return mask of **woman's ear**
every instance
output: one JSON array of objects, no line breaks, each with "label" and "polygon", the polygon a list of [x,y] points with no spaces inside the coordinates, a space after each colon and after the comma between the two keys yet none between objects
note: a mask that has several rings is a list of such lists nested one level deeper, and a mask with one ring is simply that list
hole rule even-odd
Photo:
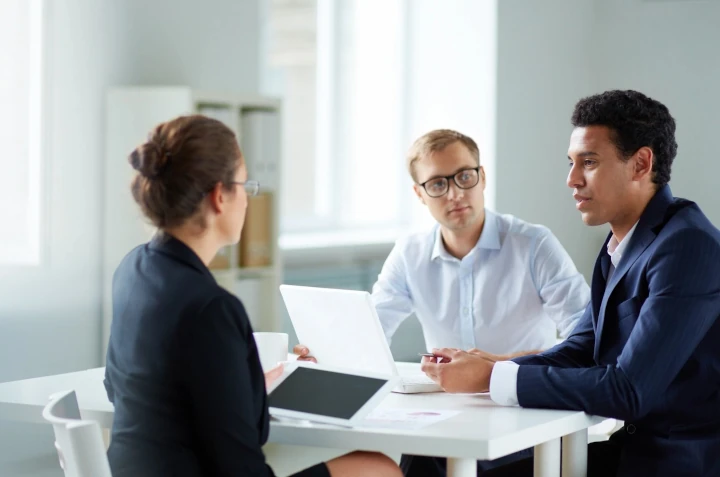
[{"label": "woman's ear", "polygon": [[225,204],[225,198],[223,194],[224,188],[223,184],[219,181],[208,194],[208,200],[210,204],[210,207],[213,212],[218,213],[222,212],[223,208]]}]

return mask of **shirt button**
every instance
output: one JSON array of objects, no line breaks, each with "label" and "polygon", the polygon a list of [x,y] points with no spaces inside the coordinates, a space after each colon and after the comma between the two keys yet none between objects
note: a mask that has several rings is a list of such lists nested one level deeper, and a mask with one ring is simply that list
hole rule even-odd
[{"label": "shirt button", "polygon": [[634,424],[629,424],[626,428],[627,433],[631,435],[635,433],[636,431],[636,426],[632,425]]},{"label": "shirt button", "polygon": [[469,308],[467,307],[463,307],[462,311],[464,315],[468,315],[469,313]]}]

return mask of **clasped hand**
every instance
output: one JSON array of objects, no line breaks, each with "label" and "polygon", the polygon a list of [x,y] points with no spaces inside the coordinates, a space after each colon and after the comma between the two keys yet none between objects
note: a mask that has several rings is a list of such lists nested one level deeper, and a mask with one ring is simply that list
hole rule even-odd
[{"label": "clasped hand", "polygon": [[476,349],[465,351],[453,348],[432,349],[432,353],[437,357],[423,357],[421,368],[427,375],[447,392],[454,393],[477,393],[489,391],[490,376],[495,362],[503,358]]}]

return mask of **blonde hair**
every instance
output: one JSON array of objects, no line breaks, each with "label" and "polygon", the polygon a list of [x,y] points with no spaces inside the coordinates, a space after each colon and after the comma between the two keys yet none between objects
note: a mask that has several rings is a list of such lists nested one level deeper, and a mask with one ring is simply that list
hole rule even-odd
[{"label": "blonde hair", "polygon": [[417,182],[417,178],[415,174],[414,165],[416,161],[435,152],[441,151],[450,145],[459,142],[467,148],[475,159],[478,165],[480,164],[480,158],[479,149],[476,143],[472,138],[454,130],[446,129],[436,129],[425,134],[416,140],[412,145],[408,153],[407,160],[408,171],[415,182]]}]

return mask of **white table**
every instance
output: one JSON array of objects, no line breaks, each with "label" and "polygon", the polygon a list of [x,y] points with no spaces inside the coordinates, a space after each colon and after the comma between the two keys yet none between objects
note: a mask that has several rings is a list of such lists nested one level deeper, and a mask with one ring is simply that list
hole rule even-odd
[{"label": "white table", "polygon": [[[535,475],[539,477],[558,477],[562,466],[563,477],[586,477],[587,453],[587,428],[600,422],[601,418],[590,416],[582,412],[527,409],[497,406],[485,395],[454,395],[442,393],[407,395],[392,393],[380,406],[398,408],[415,408],[463,411],[457,416],[421,429],[412,431],[384,429],[350,429],[304,422],[272,421],[269,441],[280,444],[298,445],[347,450],[361,450],[448,457],[448,477],[468,477],[476,475],[476,460],[494,459],[535,446]],[[65,389],[75,389],[83,418],[97,420],[103,428],[111,428],[114,408],[107,398],[103,384],[104,367],[84,371],[5,383],[0,384],[0,420],[15,420],[31,422],[42,422],[41,412],[51,394]],[[560,461],[561,437],[563,452]]]}]

